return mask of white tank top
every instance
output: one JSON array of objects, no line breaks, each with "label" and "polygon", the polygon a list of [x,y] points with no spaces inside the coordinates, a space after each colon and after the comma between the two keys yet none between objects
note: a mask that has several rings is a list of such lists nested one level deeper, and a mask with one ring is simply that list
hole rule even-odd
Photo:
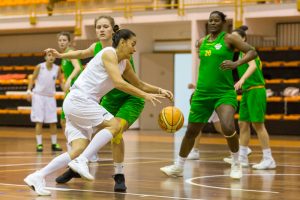
[{"label": "white tank top", "polygon": [[[90,98],[96,101],[96,102],[100,102],[100,99],[111,90],[115,87],[105,68],[103,64],[102,57],[103,53],[107,51],[112,51],[116,54],[115,48],[111,47],[107,47],[103,49],[87,64],[87,66],[86,67],[77,79],[73,85],[71,89],[71,92],[75,90],[80,90],[80,92],[85,94]],[[126,67],[126,59],[123,59],[118,65],[121,75],[124,71]]]},{"label": "white tank top", "polygon": [[44,63],[39,64],[40,68],[39,73],[35,82],[35,86],[33,90],[34,93],[45,96],[54,96],[56,91],[55,81],[56,81],[58,74],[59,66],[55,64],[53,64],[52,68],[49,70],[47,69],[45,61]]}]

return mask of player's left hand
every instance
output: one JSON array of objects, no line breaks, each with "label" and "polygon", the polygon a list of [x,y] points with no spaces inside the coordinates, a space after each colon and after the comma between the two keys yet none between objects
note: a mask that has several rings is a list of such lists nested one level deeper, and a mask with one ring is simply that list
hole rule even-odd
[{"label": "player's left hand", "polygon": [[71,83],[71,81],[69,79],[65,82],[64,86],[63,91],[66,92],[69,90]]},{"label": "player's left hand", "polygon": [[237,68],[237,67],[236,63],[230,60],[226,60],[222,62],[220,66],[220,69],[223,70],[232,70]]},{"label": "player's left hand", "polygon": [[173,101],[173,97],[174,97],[172,92],[171,91],[160,88],[159,91],[159,93],[164,95],[164,96],[168,98],[172,101]]},{"label": "player's left hand", "polygon": [[241,79],[237,82],[236,83],[234,86],[234,87],[236,91],[242,88],[243,83],[244,85],[245,80],[243,79]]}]

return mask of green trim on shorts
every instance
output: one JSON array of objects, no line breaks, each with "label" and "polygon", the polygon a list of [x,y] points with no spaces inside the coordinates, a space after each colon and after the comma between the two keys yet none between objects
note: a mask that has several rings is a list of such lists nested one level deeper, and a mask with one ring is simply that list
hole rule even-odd
[{"label": "green trim on shorts", "polygon": [[254,122],[262,123],[265,121],[265,117],[267,102],[266,89],[264,88],[256,88],[248,91],[243,92],[242,97],[240,104],[239,115],[239,121]]}]

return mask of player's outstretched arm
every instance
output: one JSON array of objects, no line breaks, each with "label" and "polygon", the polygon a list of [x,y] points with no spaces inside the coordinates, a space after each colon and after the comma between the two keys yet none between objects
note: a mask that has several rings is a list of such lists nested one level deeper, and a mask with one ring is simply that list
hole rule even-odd
[{"label": "player's outstretched arm", "polygon": [[149,93],[163,94],[163,95],[171,100],[173,100],[173,94],[171,91],[155,86],[148,83],[144,82],[138,78],[136,74],[133,70],[129,61],[127,61],[126,68],[123,74],[123,76],[128,82],[141,90],[146,92]]},{"label": "player's outstretched arm", "polygon": [[95,56],[94,55],[94,53],[95,43],[88,48],[84,50],[69,51],[65,53],[59,53],[56,49],[50,48],[43,50],[47,53],[49,52],[53,54],[56,58],[69,59],[83,59],[91,57]]},{"label": "player's outstretched arm", "polygon": [[161,103],[159,99],[164,98],[166,97],[162,94],[155,94],[147,93],[128,83],[123,79],[119,70],[118,65],[118,61],[116,55],[113,51],[108,51],[103,53],[102,58],[104,66],[108,74],[112,80],[116,88],[122,91],[131,95],[143,98],[148,101],[152,101],[150,102],[154,105],[156,105],[156,103]]}]

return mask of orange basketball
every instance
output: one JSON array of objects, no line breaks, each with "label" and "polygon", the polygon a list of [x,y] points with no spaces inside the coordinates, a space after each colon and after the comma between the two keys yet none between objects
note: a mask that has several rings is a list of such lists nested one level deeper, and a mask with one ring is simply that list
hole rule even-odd
[{"label": "orange basketball", "polygon": [[178,108],[171,106],[170,106],[162,109],[159,115],[158,119],[158,123],[162,130],[163,130],[169,133],[173,133],[177,131],[182,127],[184,122],[184,118],[183,114]]}]

